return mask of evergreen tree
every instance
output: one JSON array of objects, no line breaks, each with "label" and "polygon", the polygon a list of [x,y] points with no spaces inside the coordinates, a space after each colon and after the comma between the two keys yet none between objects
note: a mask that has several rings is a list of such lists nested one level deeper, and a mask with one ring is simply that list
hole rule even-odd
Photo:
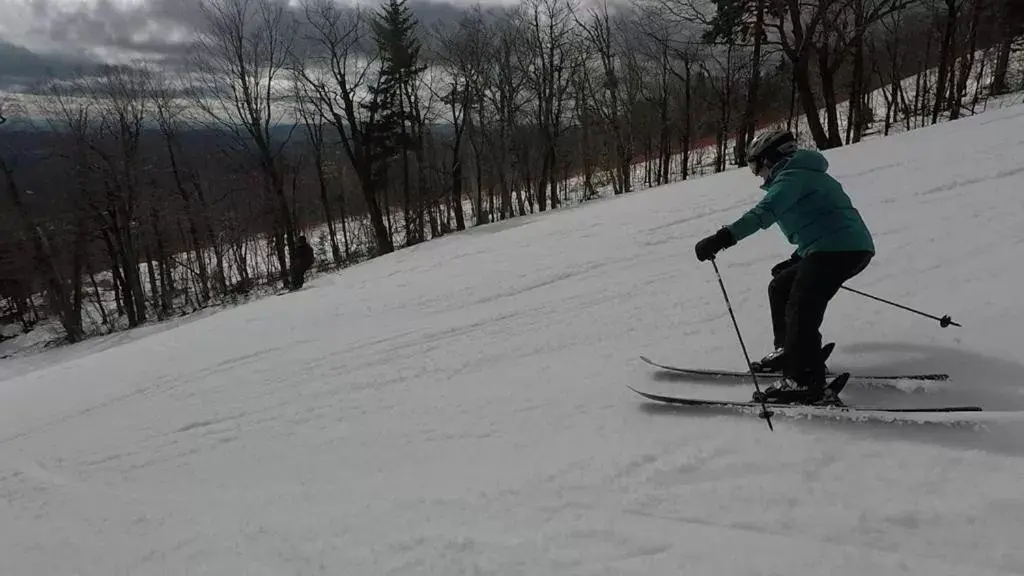
[{"label": "evergreen tree", "polygon": [[[417,36],[418,23],[407,4],[407,0],[388,0],[373,17],[371,24],[380,62],[379,76],[371,104],[377,107],[379,122],[375,127],[382,142],[386,139],[402,160],[404,212],[407,244],[414,244],[423,240],[423,184],[425,180],[423,173],[423,125],[417,88],[419,77],[427,67],[420,63],[421,43]],[[412,193],[411,171],[408,155],[410,151],[416,156],[419,190],[418,200],[414,201]],[[383,134],[390,130],[388,138]]]},{"label": "evergreen tree", "polygon": [[421,44],[416,33],[419,25],[407,4],[407,0],[388,0],[373,17],[372,26],[374,36],[381,62],[381,74],[389,80],[395,89],[405,92],[409,88],[414,86],[419,76],[427,67],[420,63]]},{"label": "evergreen tree", "polygon": [[[363,134],[365,161],[367,167],[370,187],[375,190],[384,192],[383,207],[385,213],[390,214],[390,205],[387,192],[388,168],[392,159],[399,153],[401,148],[398,139],[401,130],[398,109],[394,104],[395,89],[389,77],[380,74],[375,85],[369,86],[370,99],[361,105],[366,115]],[[388,225],[388,234],[393,242],[389,214],[386,218]]]}]

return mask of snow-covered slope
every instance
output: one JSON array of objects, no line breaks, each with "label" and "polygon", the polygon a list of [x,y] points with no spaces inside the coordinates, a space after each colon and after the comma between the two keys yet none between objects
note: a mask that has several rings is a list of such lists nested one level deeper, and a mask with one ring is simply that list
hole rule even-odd
[{"label": "snow-covered slope", "polygon": [[[86,355],[63,352],[52,365],[0,382],[0,573],[16,575],[285,574],[730,574],[1018,574],[1024,572],[1024,505],[1019,494],[1024,471],[1024,308],[1018,295],[1024,280],[1024,105],[826,153],[876,235],[879,257],[850,285],[963,323],[943,330],[934,322],[846,292],[837,296],[826,322],[825,337],[839,342],[832,367],[879,371],[949,371],[952,381],[925,389],[847,387],[847,402],[969,403],[987,408],[967,425],[777,419],[774,434],[754,415],[653,406],[624,387],[629,384],[656,391],[749,398],[750,387],[656,380],[638,354],[680,364],[741,368],[743,360],[712,269],[693,258],[693,242],[739,215],[762,194],[750,173],[737,171],[536,217],[524,217],[436,240],[316,280],[301,292],[266,299]],[[764,353],[770,333],[765,293],[770,266],[790,252],[777,231],[769,229],[722,254],[718,262],[752,354]]]}]

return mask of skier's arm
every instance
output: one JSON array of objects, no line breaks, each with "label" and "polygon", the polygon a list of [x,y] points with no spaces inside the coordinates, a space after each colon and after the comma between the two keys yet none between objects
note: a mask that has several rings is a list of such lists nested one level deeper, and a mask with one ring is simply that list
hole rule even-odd
[{"label": "skier's arm", "polygon": [[775,223],[779,215],[788,209],[799,194],[790,178],[784,175],[770,186],[764,198],[742,216],[727,227],[737,242],[761,229],[766,229]]}]

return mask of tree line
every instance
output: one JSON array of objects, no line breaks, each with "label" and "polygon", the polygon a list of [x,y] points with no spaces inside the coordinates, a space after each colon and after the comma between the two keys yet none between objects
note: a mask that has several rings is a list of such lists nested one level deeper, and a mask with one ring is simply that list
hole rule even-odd
[{"label": "tree line", "polygon": [[1012,56],[1021,50],[1024,9],[1016,0],[652,0],[597,4],[568,0],[527,0],[508,8],[467,7],[456,21],[422,22],[405,0],[388,0],[373,9],[343,6],[331,0],[304,0],[297,6],[277,0],[209,0],[203,4],[206,26],[198,32],[186,63],[171,69],[151,65],[105,66],[73,79],[48,82],[30,94],[0,100],[0,323],[29,329],[42,318],[58,321],[68,342],[242,297],[261,286],[285,285],[297,236],[311,234],[321,268],[339,267],[472,226],[583,202],[608,190],[616,195],[744,163],[744,151],[757,130],[771,123],[805,131],[805,139],[823,150],[859,141],[868,133],[910,128],[975,113],[991,96],[1021,89],[1024,79]]}]

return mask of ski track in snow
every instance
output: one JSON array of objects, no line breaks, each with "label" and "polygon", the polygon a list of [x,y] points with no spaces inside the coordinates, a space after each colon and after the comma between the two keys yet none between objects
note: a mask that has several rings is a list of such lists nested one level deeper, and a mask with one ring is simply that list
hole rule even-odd
[{"label": "ski track in snow", "polygon": [[[871,372],[950,372],[951,382],[846,387],[846,402],[874,404],[969,403],[986,407],[980,415],[905,418],[892,423],[777,417],[773,433],[754,415],[725,410],[679,409],[648,403],[625,388],[736,399],[750,398],[751,386],[658,378],[638,355],[671,364],[738,369],[744,361],[712,269],[693,258],[693,243],[741,214],[762,193],[747,171],[737,171],[452,235],[315,280],[306,289],[116,340],[52,351],[15,366],[0,385],[0,573],[16,575],[211,574],[782,574],[1024,574],[1024,501],[1024,353],[1020,347],[1024,310],[1020,301],[1024,172],[1023,105],[826,153],[876,235],[880,255],[850,286],[961,322],[965,328],[947,327],[842,291],[832,303],[823,334],[839,343],[830,367]],[[771,338],[766,293],[770,267],[792,250],[772,228],[721,254],[718,262],[751,355],[763,354]]]}]

